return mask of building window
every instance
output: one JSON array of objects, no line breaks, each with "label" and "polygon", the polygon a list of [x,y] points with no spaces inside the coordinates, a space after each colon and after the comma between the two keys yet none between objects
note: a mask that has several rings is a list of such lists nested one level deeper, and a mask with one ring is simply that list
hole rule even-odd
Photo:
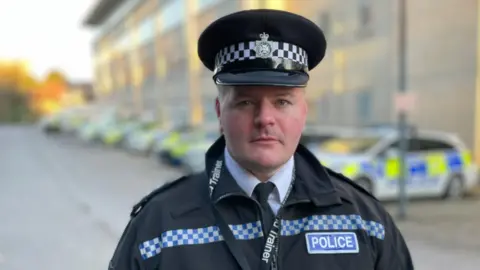
[{"label": "building window", "polygon": [[115,45],[115,50],[119,51],[123,51],[127,49],[128,49],[129,45],[130,39],[129,35],[127,33],[123,33],[123,35],[118,38],[117,41]]},{"label": "building window", "polygon": [[171,122],[172,122],[174,126],[179,125],[184,125],[189,123],[189,114],[188,101],[182,100],[178,100],[177,103],[183,103],[182,106],[169,106],[168,110],[169,112],[168,114]]},{"label": "building window", "polygon": [[370,0],[359,0],[358,11],[358,20],[357,37],[360,39],[371,37],[373,34],[373,20],[372,7],[373,7]]},{"label": "building window", "polygon": [[160,24],[160,33],[164,33],[172,29],[180,24],[186,20],[185,1],[187,0],[172,0],[164,6],[160,16],[162,20]]},{"label": "building window", "polygon": [[155,21],[153,17],[147,17],[149,18],[144,19],[139,26],[139,40],[140,44],[143,44],[150,41],[154,38],[155,34]]},{"label": "building window", "polygon": [[222,3],[217,3],[218,5],[216,8],[216,12],[218,17],[221,17],[235,12],[240,10],[241,8],[241,1],[222,0],[220,1],[216,0],[217,2],[221,2]]},{"label": "building window", "polygon": [[168,80],[171,81],[176,82],[180,81],[185,80],[185,79],[187,75],[187,68],[188,68],[186,59],[184,58],[182,59],[178,59],[177,58],[175,62],[166,63],[168,64],[168,68],[166,74]]},{"label": "building window", "polygon": [[215,105],[213,101],[211,101],[215,99],[205,99],[207,100],[203,100],[203,110],[205,122],[212,122],[216,120],[217,120],[217,116],[215,108]]},{"label": "building window", "polygon": [[334,71],[333,84],[333,89],[334,93],[340,93],[344,91],[346,87],[345,71],[346,69],[346,54],[344,50],[336,49],[334,50],[333,51],[333,67]]},{"label": "building window", "polygon": [[318,23],[320,27],[323,31],[326,36],[330,35],[331,31],[331,18],[330,13],[324,11],[319,14]]},{"label": "building window", "polygon": [[357,113],[358,119],[360,124],[365,124],[369,122],[371,118],[372,99],[370,91],[361,91],[357,93]]},{"label": "building window", "polygon": [[364,3],[360,5],[359,10],[359,18],[360,26],[363,27],[367,27],[370,25],[371,21],[371,10],[370,5]]},{"label": "building window", "polygon": [[222,1],[224,0],[196,0],[198,1],[197,8],[198,6],[197,12],[199,13],[211,7],[212,7]]}]

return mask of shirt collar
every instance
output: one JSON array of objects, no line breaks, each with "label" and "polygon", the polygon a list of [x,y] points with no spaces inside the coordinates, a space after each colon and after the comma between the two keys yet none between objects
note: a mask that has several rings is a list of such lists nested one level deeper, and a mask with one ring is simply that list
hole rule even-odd
[{"label": "shirt collar", "polygon": [[[261,183],[261,181],[240,166],[233,158],[230,154],[226,147],[224,153],[225,160],[225,164],[230,173],[234,179],[240,187],[247,195],[251,197],[255,188],[257,184]],[[280,168],[268,181],[274,183],[276,188],[276,193],[279,203],[283,201],[285,197],[289,187],[291,183],[294,165],[294,159],[292,155],[285,165]]]},{"label": "shirt collar", "polygon": [[[299,144],[295,152],[293,160],[296,173],[296,178],[294,186],[286,204],[294,204],[309,201],[313,203],[317,206],[329,206],[342,204],[344,200],[352,203],[352,193],[351,188],[345,191],[344,189],[338,189],[338,185],[349,185],[343,176],[340,176],[323,167],[316,157],[306,148],[303,145]],[[212,199],[215,204],[230,196],[225,195],[238,195],[239,192],[246,194],[235,180],[226,166],[225,157],[225,150],[226,146],[224,137],[222,135],[207,151],[205,155],[205,172],[209,182],[215,180],[219,182],[212,195]],[[214,168],[218,168],[225,172],[222,181],[218,181],[221,174]],[[290,182],[286,181],[287,187]],[[273,196],[278,192],[273,192]],[[291,180],[291,176],[287,178]]]}]

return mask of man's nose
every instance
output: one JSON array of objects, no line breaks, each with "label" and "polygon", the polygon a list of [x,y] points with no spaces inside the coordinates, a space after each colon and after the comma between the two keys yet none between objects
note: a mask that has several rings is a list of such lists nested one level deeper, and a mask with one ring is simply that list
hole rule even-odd
[{"label": "man's nose", "polygon": [[270,102],[266,101],[262,101],[257,104],[255,112],[255,120],[254,118],[255,125],[262,126],[266,126],[271,125],[275,122],[274,118],[275,108]]}]

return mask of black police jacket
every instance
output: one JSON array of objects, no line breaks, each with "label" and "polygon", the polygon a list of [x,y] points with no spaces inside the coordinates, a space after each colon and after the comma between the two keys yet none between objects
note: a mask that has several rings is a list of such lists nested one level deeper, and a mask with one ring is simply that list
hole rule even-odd
[{"label": "black police jacket", "polygon": [[[131,214],[131,218],[120,240],[111,260],[109,269],[122,270],[163,270],[260,269],[264,257],[265,235],[262,231],[260,206],[243,192],[225,168],[213,193],[209,193],[209,172],[183,177],[152,192],[136,205]],[[281,211],[277,250],[273,253],[275,269],[294,270],[300,269],[359,270],[375,269],[382,270],[407,270],[414,269],[409,251],[403,238],[390,216],[373,196],[344,176],[323,167],[307,149],[300,145],[295,154],[295,179],[291,193]],[[222,137],[206,153],[206,171],[210,172],[216,165],[215,161],[222,158],[225,145]],[[232,230],[235,250],[219,228],[219,217]]]}]

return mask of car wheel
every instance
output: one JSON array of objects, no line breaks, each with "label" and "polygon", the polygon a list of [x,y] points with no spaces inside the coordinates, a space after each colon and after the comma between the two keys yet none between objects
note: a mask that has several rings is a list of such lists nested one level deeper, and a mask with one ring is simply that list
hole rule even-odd
[{"label": "car wheel", "polygon": [[463,179],[461,175],[452,175],[448,183],[448,185],[444,194],[443,198],[446,199],[452,200],[456,200],[460,199],[464,197],[465,190],[464,189],[464,184]]}]

